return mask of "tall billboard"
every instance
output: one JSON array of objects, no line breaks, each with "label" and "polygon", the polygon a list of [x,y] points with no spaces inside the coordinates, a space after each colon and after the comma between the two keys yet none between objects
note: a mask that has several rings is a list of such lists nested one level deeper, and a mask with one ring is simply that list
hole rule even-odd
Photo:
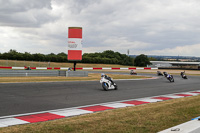
[{"label": "tall billboard", "polygon": [[82,27],[69,27],[68,30],[68,60],[71,61],[81,61],[82,59]]}]

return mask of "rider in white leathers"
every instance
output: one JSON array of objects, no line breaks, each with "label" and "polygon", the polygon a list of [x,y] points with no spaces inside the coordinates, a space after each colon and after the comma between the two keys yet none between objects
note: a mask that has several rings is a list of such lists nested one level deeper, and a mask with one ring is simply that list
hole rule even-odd
[{"label": "rider in white leathers", "polygon": [[116,89],[118,89],[116,83],[113,82],[111,77],[108,76],[103,73],[101,74],[101,78],[100,82],[102,85],[103,89],[107,91],[107,90],[112,89],[118,90]]},{"label": "rider in white leathers", "polygon": [[108,76],[103,73],[102,75],[101,73],[101,77],[103,77],[108,80],[111,81],[112,84],[114,84],[114,83],[111,78],[111,77]]}]

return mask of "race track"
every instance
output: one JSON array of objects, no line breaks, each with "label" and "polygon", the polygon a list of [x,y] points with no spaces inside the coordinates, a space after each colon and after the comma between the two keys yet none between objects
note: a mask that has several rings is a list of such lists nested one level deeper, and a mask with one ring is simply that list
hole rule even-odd
[{"label": "race track", "polygon": [[160,79],[138,80],[113,80],[117,83],[119,90],[103,91],[103,90],[99,81],[89,81],[67,82],[54,82],[32,83],[0,83],[0,117],[4,116],[35,112],[57,109],[67,108],[72,107],[88,105],[101,103],[117,101],[131,99],[162,95],[180,92],[186,92],[200,89],[200,77],[196,76],[189,76],[188,80],[181,79],[179,75],[175,76],[175,83],[171,83],[163,77],[158,78]]}]

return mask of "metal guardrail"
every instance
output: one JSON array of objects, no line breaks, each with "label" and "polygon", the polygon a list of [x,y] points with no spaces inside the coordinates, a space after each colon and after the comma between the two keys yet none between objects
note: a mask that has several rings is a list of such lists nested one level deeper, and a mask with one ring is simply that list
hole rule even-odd
[{"label": "metal guardrail", "polygon": [[54,77],[58,76],[73,77],[86,77],[88,76],[88,72],[86,71],[67,71],[53,70],[49,71],[45,70],[0,70],[0,77]]},{"label": "metal guardrail", "polygon": [[38,77],[43,76],[41,77],[48,76],[46,77],[53,76],[59,76],[59,72],[57,71],[49,71],[33,70],[0,70],[0,77],[25,77],[30,76],[28,77],[32,76],[36,76]]},{"label": "metal guardrail", "polygon": [[88,72],[86,71],[66,71],[66,77],[88,77]]}]

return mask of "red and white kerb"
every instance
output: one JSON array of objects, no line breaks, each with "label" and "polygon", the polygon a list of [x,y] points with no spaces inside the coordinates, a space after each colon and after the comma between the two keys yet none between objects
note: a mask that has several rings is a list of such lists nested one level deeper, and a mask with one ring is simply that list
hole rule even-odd
[{"label": "red and white kerb", "polygon": [[78,61],[82,60],[82,27],[69,27],[68,30],[68,60],[74,61]]}]

